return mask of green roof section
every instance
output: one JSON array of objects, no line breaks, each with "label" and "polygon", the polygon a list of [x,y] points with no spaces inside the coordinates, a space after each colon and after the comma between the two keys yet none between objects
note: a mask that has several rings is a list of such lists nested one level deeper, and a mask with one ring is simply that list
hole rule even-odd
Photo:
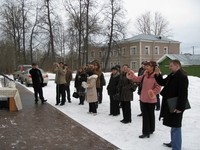
[{"label": "green roof section", "polygon": [[159,63],[161,62],[168,57],[169,58],[172,60],[177,59],[181,62],[182,66],[195,65],[200,65],[200,54],[193,54],[195,55],[189,54],[166,54],[164,55],[156,62]]}]

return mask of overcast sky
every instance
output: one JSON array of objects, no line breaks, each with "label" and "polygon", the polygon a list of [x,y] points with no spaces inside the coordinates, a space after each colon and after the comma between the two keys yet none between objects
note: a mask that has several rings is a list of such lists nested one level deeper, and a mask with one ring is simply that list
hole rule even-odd
[{"label": "overcast sky", "polygon": [[[160,12],[164,18],[165,17],[169,22],[169,28],[172,29],[172,35],[171,39],[176,40],[181,42],[181,52],[184,53],[193,53],[193,45],[195,54],[200,54],[200,0],[123,0],[123,4],[125,9],[127,10],[127,14],[125,17],[129,20],[130,20],[129,26],[128,28],[131,34],[129,35],[133,35],[136,34],[134,23],[135,23],[136,18],[148,11],[151,11],[152,13],[156,12]],[[65,9],[61,9],[60,8],[62,15],[65,15],[64,10]],[[62,5],[63,0],[59,0],[59,5]],[[1,3],[2,0],[0,0]]]},{"label": "overcast sky", "polygon": [[[194,45],[194,52],[200,54],[200,1],[198,0],[124,0],[124,6],[127,11],[128,17],[128,18],[132,20],[131,26],[132,26],[137,17],[144,13],[148,11],[155,12],[161,12],[162,16],[166,18],[169,22],[169,28],[172,29],[173,36],[172,39],[176,40],[181,42],[181,52],[185,53],[186,52],[192,53],[193,52],[193,48],[192,48]],[[134,27],[129,27],[134,33]]]}]

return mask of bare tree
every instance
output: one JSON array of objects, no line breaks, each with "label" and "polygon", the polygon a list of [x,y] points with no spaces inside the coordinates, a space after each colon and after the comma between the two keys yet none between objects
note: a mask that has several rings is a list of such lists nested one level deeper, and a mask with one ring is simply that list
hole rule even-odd
[{"label": "bare tree", "polygon": [[[82,29],[82,5],[81,0],[74,1],[70,0],[65,0],[65,5],[64,3],[65,9],[67,12],[69,16],[68,19],[68,31],[69,29],[71,30],[75,33],[76,32],[77,34],[74,34],[78,36],[76,38],[78,42],[78,64],[80,67],[81,63],[81,49],[82,41],[81,37]],[[71,40],[67,40],[69,41],[68,45],[70,49],[70,51],[73,50],[73,45],[72,47],[71,43],[72,45]],[[70,32],[69,35],[71,35]]]},{"label": "bare tree", "polygon": [[97,23],[98,21],[98,12],[91,11],[95,8],[95,4],[94,0],[76,0],[78,1],[70,0],[65,0],[65,8],[68,14],[69,14],[68,22],[68,28],[73,30],[74,33],[78,33],[76,38],[78,42],[78,56],[79,66],[88,63],[88,45],[90,37],[94,34],[98,32],[100,28],[99,28]]},{"label": "bare tree", "polygon": [[27,57],[26,53],[28,53],[26,47],[26,46],[28,42],[28,37],[27,39],[29,33],[28,33],[30,28],[30,24],[31,26],[29,19],[27,18],[29,18],[28,14],[29,16],[29,11],[32,5],[30,4],[28,0],[18,0],[20,11],[21,15],[20,15],[21,17],[19,19],[19,30],[22,30],[20,31],[21,36],[21,40],[22,46],[21,45],[23,60],[24,63],[27,63]]},{"label": "bare tree", "polygon": [[45,4],[47,12],[47,18],[48,22],[47,22],[49,29],[50,43],[51,48],[51,52],[52,60],[55,61],[55,57],[54,42],[53,29],[51,19],[50,3],[50,0],[45,0]]},{"label": "bare tree", "polygon": [[27,0],[19,0],[15,1],[7,0],[9,1],[4,1],[4,2],[1,8],[1,19],[2,17],[1,27],[3,31],[5,36],[4,39],[6,36],[8,41],[14,43],[14,48],[13,52],[15,56],[14,60],[14,64],[25,63],[27,63],[28,58],[26,54],[28,49],[27,50],[26,45],[28,42],[28,37],[27,39],[29,33],[28,32],[31,24],[30,23],[28,18],[30,18],[28,16],[30,8],[31,5],[29,4]]},{"label": "bare tree", "polygon": [[14,56],[15,56],[13,60],[14,64],[19,63],[20,61],[20,41],[19,22],[20,14],[18,8],[17,10],[17,5],[11,1],[7,1],[5,2],[4,2],[1,8],[1,27],[4,37],[4,39],[8,41],[14,45],[14,51],[13,49]]},{"label": "bare tree", "polygon": [[170,36],[170,29],[168,28],[169,24],[169,22],[165,19],[167,18],[164,18],[160,12],[155,12],[152,16],[152,13],[151,12],[147,12],[143,14],[136,19],[136,27],[139,34],[143,34],[154,35]]},{"label": "bare tree", "polygon": [[[38,17],[39,9],[37,5],[36,7],[35,14],[34,23],[33,23],[30,35],[30,41],[29,45],[30,49],[30,53],[31,63],[33,62],[33,44],[34,46],[33,42],[35,33],[36,34],[38,33],[35,31],[38,23]],[[37,42],[34,42],[34,44],[35,43]]]},{"label": "bare tree", "polygon": [[104,34],[106,35],[108,42],[108,50],[106,54],[105,64],[105,68],[103,69],[107,70],[111,50],[113,41],[114,40],[122,39],[124,36],[125,32],[125,28],[126,28],[125,24],[123,20],[124,16],[124,11],[125,11],[122,6],[122,4],[120,0],[109,0],[104,6],[104,18],[105,24],[106,26],[104,30]]}]

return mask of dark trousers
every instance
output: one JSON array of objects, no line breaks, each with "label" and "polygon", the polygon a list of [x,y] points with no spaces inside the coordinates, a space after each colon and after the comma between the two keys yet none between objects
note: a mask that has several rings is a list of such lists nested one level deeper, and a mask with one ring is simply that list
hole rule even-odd
[{"label": "dark trousers", "polygon": [[82,96],[79,97],[80,103],[80,104],[84,104],[85,96],[80,95]]},{"label": "dark trousers", "polygon": [[89,103],[89,112],[96,113],[97,113],[96,104],[96,102],[91,102],[93,103]]},{"label": "dark trousers", "polygon": [[70,90],[70,86],[66,85],[67,98],[69,102],[71,101]]},{"label": "dark trousers", "polygon": [[44,100],[42,86],[40,85],[35,85],[33,86],[34,90],[35,101],[38,101],[38,95],[39,93],[39,98],[40,98],[42,102]]},{"label": "dark trousers", "polygon": [[123,114],[123,120],[126,122],[131,122],[131,101],[121,101],[121,105]]},{"label": "dark trousers", "polygon": [[65,84],[57,84],[56,87],[56,103],[59,104],[60,102],[60,95],[62,98],[61,97],[61,102],[63,105],[66,101],[65,87]]},{"label": "dark trousers", "polygon": [[101,88],[97,88],[98,102],[101,103],[102,103],[102,99],[103,93],[102,95],[103,91],[103,87],[99,87]]},{"label": "dark trousers", "polygon": [[118,100],[114,100],[113,97],[113,95],[110,95],[110,114],[113,115],[119,115],[120,114],[119,101]]},{"label": "dark trousers", "polygon": [[139,100],[141,113],[142,115],[142,104],[141,100]]},{"label": "dark trousers", "polygon": [[155,130],[155,112],[154,114],[155,110],[155,103],[143,103],[142,101],[142,114],[143,114],[142,116],[143,120],[142,129],[142,133],[147,135],[153,133]]}]

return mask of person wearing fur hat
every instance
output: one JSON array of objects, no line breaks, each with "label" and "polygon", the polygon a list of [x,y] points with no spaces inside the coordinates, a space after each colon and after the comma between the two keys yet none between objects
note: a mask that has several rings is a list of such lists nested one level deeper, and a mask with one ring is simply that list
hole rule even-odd
[{"label": "person wearing fur hat", "polygon": [[120,79],[120,74],[117,67],[116,68],[115,66],[111,68],[111,73],[112,71],[111,75],[107,88],[108,95],[110,96],[110,112],[109,116],[110,115],[116,116],[120,114],[119,99],[116,97],[114,96],[120,93],[119,92],[117,89],[118,84]]},{"label": "person wearing fur hat", "polygon": [[155,107],[157,100],[156,95],[160,93],[161,87],[156,81],[154,76],[155,74],[155,69],[157,66],[156,62],[152,61],[150,61],[145,63],[145,72],[140,76],[136,76],[134,72],[135,71],[130,70],[127,75],[127,78],[132,80],[138,83],[142,81],[141,86],[142,86],[141,91],[140,98],[142,105],[142,121],[143,119],[142,126],[142,135],[139,136],[139,138],[149,138],[151,133],[152,134],[155,130]]},{"label": "person wearing fur hat", "polygon": [[87,78],[87,82],[82,82],[82,86],[86,89],[87,93],[86,91],[86,100],[89,104],[89,113],[93,114],[94,116],[97,115],[97,109],[96,104],[98,100],[96,88],[96,81],[98,77],[98,75],[94,74],[95,73],[91,70],[89,70],[86,72],[88,76]]}]

